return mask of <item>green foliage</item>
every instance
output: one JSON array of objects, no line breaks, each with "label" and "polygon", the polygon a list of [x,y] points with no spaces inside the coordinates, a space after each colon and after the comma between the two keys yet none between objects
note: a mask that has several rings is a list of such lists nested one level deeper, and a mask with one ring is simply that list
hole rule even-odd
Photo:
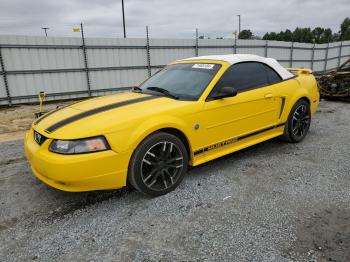
[{"label": "green foliage", "polygon": [[341,41],[348,40],[350,40],[350,18],[348,17],[349,18],[345,18],[341,25],[339,33],[339,37]]},{"label": "green foliage", "polygon": [[250,31],[252,30],[246,29],[244,30],[243,30],[239,33],[239,37],[237,38],[242,39],[253,39],[253,33]]},{"label": "green foliage", "polygon": [[269,32],[264,35],[262,39],[265,40],[290,41],[298,42],[311,43],[315,43],[319,44],[331,42],[336,41],[341,41],[350,40],[350,17],[345,18],[340,27],[340,31],[337,33],[333,33],[331,29],[327,28],[317,27],[312,30],[309,28],[301,28],[297,27],[292,33],[289,29],[278,33],[274,32]]}]

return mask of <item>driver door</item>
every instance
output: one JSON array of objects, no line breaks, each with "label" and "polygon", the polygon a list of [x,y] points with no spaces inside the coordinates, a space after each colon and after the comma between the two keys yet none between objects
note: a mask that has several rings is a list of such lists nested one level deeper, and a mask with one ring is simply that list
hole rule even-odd
[{"label": "driver door", "polygon": [[[213,89],[211,93],[206,100],[201,116],[201,122],[205,130],[203,130],[205,137],[205,147],[220,147],[225,145],[225,141],[229,142],[230,139],[242,138],[245,136],[272,126],[276,124],[279,118],[280,108],[278,101],[275,97],[274,86],[270,85],[264,66],[260,63],[252,62],[243,62],[232,66],[226,71]],[[227,86],[236,88],[238,93],[236,96],[219,99],[214,99],[215,94],[220,91],[221,88]]]}]

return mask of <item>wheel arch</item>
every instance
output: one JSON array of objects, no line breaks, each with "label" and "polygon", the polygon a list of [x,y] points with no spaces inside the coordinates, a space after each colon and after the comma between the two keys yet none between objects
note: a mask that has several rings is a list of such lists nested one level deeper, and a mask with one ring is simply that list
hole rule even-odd
[{"label": "wheel arch", "polygon": [[303,92],[301,89],[300,91],[295,93],[293,96],[289,98],[287,96],[287,101],[285,107],[284,111],[283,109],[283,114],[281,118],[281,121],[287,121],[288,118],[291,110],[296,103],[301,100],[305,100],[310,106],[311,108],[311,100],[306,91]]},{"label": "wheel arch", "polygon": [[183,120],[173,116],[167,116],[167,118],[161,117],[157,117],[151,118],[139,124],[137,128],[130,134],[123,134],[128,137],[127,143],[125,143],[130,150],[134,152],[141,142],[151,135],[158,132],[163,132],[171,134],[177,137],[182,141],[185,146],[188,153],[189,163],[191,164],[193,159],[192,148],[190,137],[190,133],[191,133],[186,124]]},{"label": "wheel arch", "polygon": [[301,100],[305,100],[310,106],[311,104],[311,103],[310,99],[306,96],[303,96],[299,98],[294,104],[300,101]]},{"label": "wheel arch", "polygon": [[132,153],[133,155],[140,143],[152,135],[156,133],[162,132],[170,134],[175,136],[181,140],[181,141],[184,145],[188,154],[189,162],[190,165],[192,162],[193,157],[192,156],[192,149],[190,141],[184,132],[178,128],[169,126],[167,127],[162,127],[157,129],[151,130],[150,131],[143,134],[143,136],[138,139],[138,143],[135,146]]},{"label": "wheel arch", "polygon": [[162,128],[150,134],[151,135],[157,132],[163,132],[171,134],[177,137],[182,141],[186,148],[188,155],[188,156],[191,162],[192,156],[191,158],[192,153],[190,143],[188,137],[180,130],[176,128],[170,127],[166,128]]}]

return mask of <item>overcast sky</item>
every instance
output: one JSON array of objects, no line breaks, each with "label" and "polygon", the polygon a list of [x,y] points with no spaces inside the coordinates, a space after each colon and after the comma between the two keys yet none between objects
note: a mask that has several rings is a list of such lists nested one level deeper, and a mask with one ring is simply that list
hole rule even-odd
[{"label": "overcast sky", "polygon": [[[278,31],[298,27],[313,27],[317,26],[328,27],[338,32],[340,23],[346,16],[350,16],[350,0],[239,0],[124,0],[126,17],[127,37],[144,37],[146,24],[150,26],[150,37],[193,37],[196,26],[202,35],[213,37],[232,37],[232,32],[238,29],[238,22],[237,13],[242,15],[242,29],[250,28],[256,35],[262,35],[268,31]],[[0,34],[43,35],[42,27],[46,26],[50,28],[48,32],[49,36],[78,36],[71,29],[83,22],[86,35],[92,37],[98,36],[107,37],[123,37],[122,24],[121,0],[0,0]]]}]

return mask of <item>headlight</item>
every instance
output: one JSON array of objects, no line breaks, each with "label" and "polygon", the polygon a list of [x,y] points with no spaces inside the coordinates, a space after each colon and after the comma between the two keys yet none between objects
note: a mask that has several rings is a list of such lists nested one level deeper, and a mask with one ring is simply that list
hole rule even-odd
[{"label": "headlight", "polygon": [[100,137],[95,137],[83,139],[75,140],[53,140],[53,141],[48,149],[52,152],[63,154],[76,154],[89,153],[102,151],[110,149],[110,148],[106,140],[103,136],[98,136]]}]

